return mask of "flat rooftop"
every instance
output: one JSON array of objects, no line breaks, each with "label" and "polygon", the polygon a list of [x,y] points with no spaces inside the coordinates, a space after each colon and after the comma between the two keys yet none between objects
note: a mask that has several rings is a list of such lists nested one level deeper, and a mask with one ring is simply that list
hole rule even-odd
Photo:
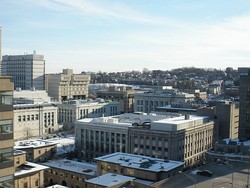
[{"label": "flat rooftop", "polygon": [[41,139],[37,139],[35,140],[27,140],[19,141],[15,142],[14,150],[15,149],[20,150],[24,149],[33,148],[37,148],[47,146],[51,146],[56,145],[56,143]]},{"label": "flat rooftop", "polygon": [[25,162],[25,164],[23,164],[16,168],[16,171],[14,175],[16,177],[25,175],[29,175],[31,173],[35,173],[40,171],[43,170],[47,169],[49,167],[42,165],[38,164],[29,162]]},{"label": "flat rooftop", "polygon": [[97,168],[96,164],[87,163],[64,159],[59,159],[61,160],[55,160],[43,163],[43,165],[53,168],[61,169],[67,171],[69,171],[81,174],[93,176],[96,176],[97,172]]},{"label": "flat rooftop", "polygon": [[68,187],[56,184],[48,187],[45,188],[68,188]]},{"label": "flat rooftop", "polygon": [[182,116],[166,119],[164,119],[152,122],[151,125],[151,129],[155,130],[166,131],[176,131],[190,128],[194,128],[205,124],[210,122],[210,118],[206,116],[184,115],[186,116]]},{"label": "flat rooftop", "polygon": [[86,182],[89,183],[97,185],[102,186],[108,187],[117,185],[122,183],[126,183],[126,182],[134,180],[136,178],[127,176],[116,174],[108,173],[101,176],[98,176],[98,177],[87,180]]},{"label": "flat rooftop", "polygon": [[125,167],[143,170],[146,171],[159,172],[163,171],[167,172],[173,169],[183,166],[184,163],[180,161],[171,161],[173,160],[164,161],[163,159],[159,159],[145,156],[139,155],[130,154],[118,152],[116,153],[115,153],[96,158],[95,159],[95,160],[118,164]]},{"label": "flat rooftop", "polygon": [[117,125],[126,126],[131,126],[133,122],[134,123],[146,122],[150,122],[167,119],[172,118],[178,116],[176,115],[160,115],[153,113],[148,113],[150,114],[140,112],[137,112],[133,113],[127,113],[119,115],[107,117],[91,118],[87,118],[79,120],[78,121],[78,122],[93,123],[99,124],[101,123]]}]

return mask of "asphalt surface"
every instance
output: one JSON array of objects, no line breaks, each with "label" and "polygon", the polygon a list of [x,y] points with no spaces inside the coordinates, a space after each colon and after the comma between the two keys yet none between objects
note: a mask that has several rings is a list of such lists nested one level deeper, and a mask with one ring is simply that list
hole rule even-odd
[{"label": "asphalt surface", "polygon": [[[154,187],[161,188],[247,188],[247,184],[249,183],[249,188],[250,188],[250,171],[249,173],[250,164],[246,164],[238,162],[223,163],[221,162],[214,162],[216,163],[211,163],[198,168],[193,169],[185,172],[180,173],[169,179],[160,182],[155,184]],[[208,170],[212,172],[214,176],[209,177],[198,175],[197,176],[194,172],[198,170]]]}]

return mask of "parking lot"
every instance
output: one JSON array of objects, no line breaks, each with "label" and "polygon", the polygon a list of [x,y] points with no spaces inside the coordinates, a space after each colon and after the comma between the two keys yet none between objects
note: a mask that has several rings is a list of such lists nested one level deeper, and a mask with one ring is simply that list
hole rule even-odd
[{"label": "parking lot", "polygon": [[[221,163],[215,162],[201,167],[184,172],[180,173],[173,177],[169,179],[156,184],[155,187],[162,188],[198,188],[246,188],[248,183],[249,184],[250,184],[249,175],[249,171],[250,165],[245,165],[247,164],[236,162],[238,163]],[[198,170],[208,170],[212,172],[213,176],[211,177],[196,175],[195,171],[197,171]]]}]

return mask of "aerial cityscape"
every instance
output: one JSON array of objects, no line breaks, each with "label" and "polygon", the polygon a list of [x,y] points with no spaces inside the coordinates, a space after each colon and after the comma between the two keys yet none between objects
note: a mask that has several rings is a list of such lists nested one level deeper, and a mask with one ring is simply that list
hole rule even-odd
[{"label": "aerial cityscape", "polygon": [[250,188],[250,45],[249,41],[250,25],[250,1],[244,0],[199,1],[169,0],[144,1],[96,0],[1,0],[0,5],[0,188],[183,188]]}]

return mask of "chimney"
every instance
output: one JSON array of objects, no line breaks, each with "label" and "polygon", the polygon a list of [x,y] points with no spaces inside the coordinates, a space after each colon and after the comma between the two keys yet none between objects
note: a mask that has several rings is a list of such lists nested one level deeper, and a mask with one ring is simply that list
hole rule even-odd
[{"label": "chimney", "polygon": [[186,120],[190,119],[190,115],[189,114],[185,114],[185,120]]}]

